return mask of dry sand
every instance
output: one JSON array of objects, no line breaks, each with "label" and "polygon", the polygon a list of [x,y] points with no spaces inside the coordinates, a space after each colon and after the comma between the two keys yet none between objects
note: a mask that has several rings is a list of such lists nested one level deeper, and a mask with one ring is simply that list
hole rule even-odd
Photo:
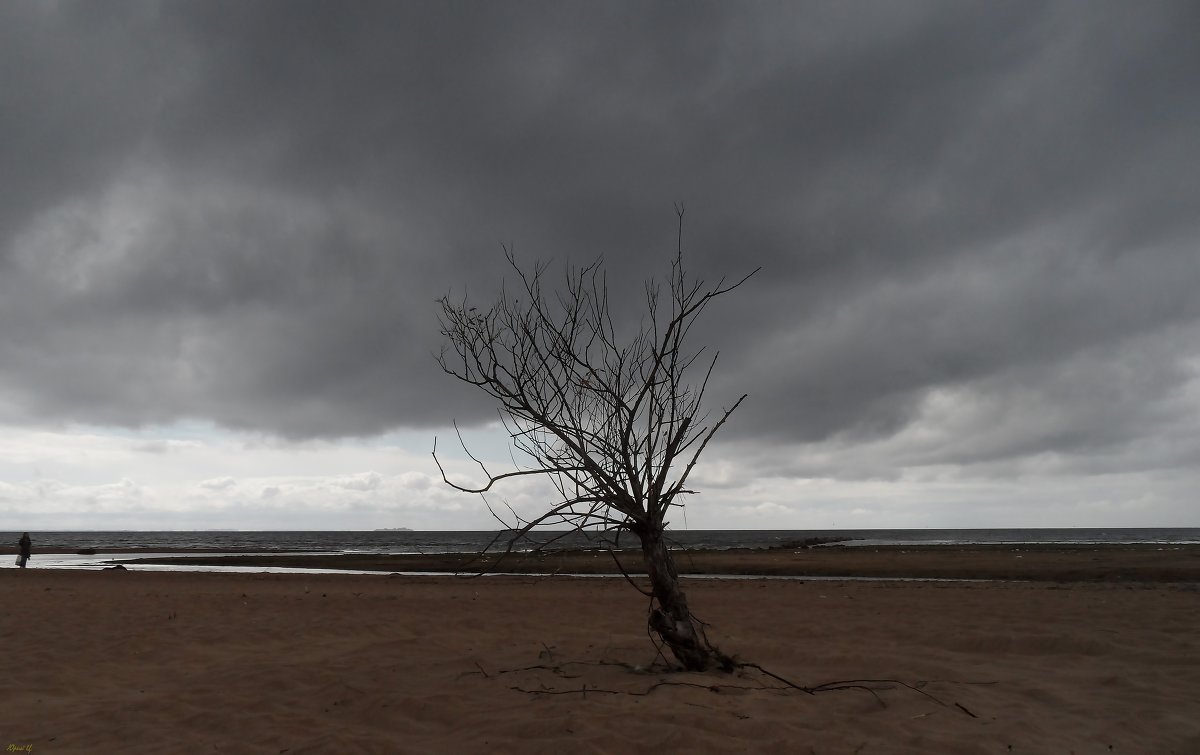
[{"label": "dry sand", "polygon": [[723,649],[807,686],[835,680],[895,679],[920,688],[920,692],[889,683],[808,696],[750,669],[734,675],[637,673],[630,667],[651,665],[656,655],[645,633],[645,600],[621,580],[550,577],[441,578],[337,575],[217,574],[0,570],[2,665],[0,669],[0,747],[31,745],[33,753],[636,752],[921,753],[1200,753],[1200,596],[1194,584],[804,582],[775,580],[688,580],[693,609],[712,625],[710,635]]}]

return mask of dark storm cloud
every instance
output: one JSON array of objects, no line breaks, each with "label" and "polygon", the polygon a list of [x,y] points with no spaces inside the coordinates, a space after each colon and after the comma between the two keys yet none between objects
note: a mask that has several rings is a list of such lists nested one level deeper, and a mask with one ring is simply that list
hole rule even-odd
[{"label": "dark storm cloud", "polygon": [[298,437],[369,434],[400,426],[489,418],[487,406],[437,373],[433,298],[451,289],[486,299],[502,274],[499,242],[515,242],[520,257],[587,260],[601,253],[636,298],[642,278],[662,271],[674,246],[673,201],[688,203],[685,247],[698,273],[711,278],[764,266],[764,273],[713,309],[703,334],[724,354],[714,400],[752,393],[728,432],[745,440],[857,442],[888,437],[927,420],[932,395],[971,396],[977,442],[935,452],[913,447],[896,464],[933,456],[972,465],[1056,448],[1080,454],[1134,442],[1161,427],[1162,395],[1181,395],[1195,377],[1200,189],[1197,11],[1190,3],[487,4],[173,3],[26,3],[0,5],[0,151],[6,171],[0,214],[0,416],[9,421],[137,424],[189,417]]}]

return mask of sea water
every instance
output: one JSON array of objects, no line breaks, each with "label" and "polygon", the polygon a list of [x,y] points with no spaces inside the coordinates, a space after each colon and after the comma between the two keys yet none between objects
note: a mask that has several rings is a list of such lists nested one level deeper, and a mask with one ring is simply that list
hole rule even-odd
[{"label": "sea water", "polygon": [[[34,544],[33,568],[102,568],[119,558],[105,551],[132,550],[127,557],[148,557],[183,551],[222,553],[451,553],[478,552],[489,547],[502,550],[508,541],[501,532],[420,532],[387,530],[383,531],[287,531],[265,532],[217,531],[144,532],[130,531],[64,532],[29,532]],[[719,549],[785,547],[810,541],[836,539],[843,546],[1017,544],[1124,544],[1143,543],[1173,545],[1200,543],[1200,527],[1141,528],[1108,528],[948,529],[702,529],[668,532],[674,546],[686,549]],[[595,535],[546,531],[533,534],[533,539],[521,545],[525,550],[539,543],[552,543],[552,547],[585,547],[602,545]],[[0,544],[11,544],[14,552],[20,532],[0,533]],[[619,544],[626,547],[637,545],[628,535]],[[9,558],[3,565],[14,568]],[[97,555],[79,552],[95,550]]]},{"label": "sea water", "polygon": [[[146,552],[178,552],[267,553],[284,552],[307,553],[388,554],[479,552],[487,547],[503,549],[508,542],[504,534],[493,531],[423,531],[377,530],[373,531],[118,531],[30,532],[36,560],[38,553],[119,550]],[[749,530],[673,530],[667,534],[675,547],[691,549],[765,548],[784,547],[816,540],[836,540],[845,546],[1002,544],[1097,544],[1148,543],[1171,544],[1200,543],[1200,528],[1015,528],[1009,529]],[[519,546],[523,549],[548,542],[557,548],[600,547],[597,536],[541,530]],[[9,544],[14,552],[20,532],[0,532],[0,544]],[[636,547],[636,541],[627,535],[618,542],[623,547]]]}]

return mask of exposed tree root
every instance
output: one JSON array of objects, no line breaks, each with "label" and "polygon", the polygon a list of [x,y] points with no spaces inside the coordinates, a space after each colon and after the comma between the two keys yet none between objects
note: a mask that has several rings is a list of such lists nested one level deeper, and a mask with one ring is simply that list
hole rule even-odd
[{"label": "exposed tree root", "polygon": [[[855,690],[868,692],[884,709],[888,705],[879,693],[898,688],[902,688],[927,698],[943,708],[956,709],[973,718],[979,717],[959,702],[949,703],[923,689],[930,681],[907,682],[896,679],[852,679],[831,681],[811,686],[799,684],[756,663],[735,662],[735,670],[753,670],[779,684],[745,684],[707,683],[661,678],[641,689],[621,690],[592,686],[585,682],[578,687],[555,688],[543,685],[535,690],[514,684],[508,688],[521,693],[538,696],[579,695],[586,697],[588,693],[642,697],[651,695],[662,687],[687,687],[706,690],[718,694],[726,691],[777,692],[797,691],[812,696],[822,693]],[[499,670],[489,674],[482,666],[476,663],[478,671],[464,672],[463,676],[479,674],[488,679],[514,673],[547,671],[564,680],[579,679],[581,675],[567,672],[568,666],[614,666],[639,675],[677,673],[670,665],[658,662],[662,657],[661,652],[659,658],[647,667],[616,661],[570,661]],[[994,684],[997,682],[952,682],[966,684]]]}]

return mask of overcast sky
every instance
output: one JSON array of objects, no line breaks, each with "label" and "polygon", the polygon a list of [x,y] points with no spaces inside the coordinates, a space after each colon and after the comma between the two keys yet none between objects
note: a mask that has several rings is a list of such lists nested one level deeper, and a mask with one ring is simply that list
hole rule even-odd
[{"label": "overcast sky", "polygon": [[[634,299],[645,278],[666,273],[675,244],[674,202],[686,202],[685,261],[707,279],[764,271],[709,310],[694,338],[722,353],[710,394],[713,408],[750,394],[694,475],[695,495],[675,526],[710,528],[1200,526],[1200,6],[1193,2],[594,2],[498,3],[166,2],[0,2],[0,529],[315,528],[477,529],[493,525],[480,501],[444,487],[428,451],[456,418],[484,458],[507,458],[491,406],[439,372],[435,297],[448,292],[490,299],[504,274],[503,242],[523,261],[583,262],[604,254],[613,286]],[[507,495],[516,506],[536,504],[539,490],[514,484]]]}]

